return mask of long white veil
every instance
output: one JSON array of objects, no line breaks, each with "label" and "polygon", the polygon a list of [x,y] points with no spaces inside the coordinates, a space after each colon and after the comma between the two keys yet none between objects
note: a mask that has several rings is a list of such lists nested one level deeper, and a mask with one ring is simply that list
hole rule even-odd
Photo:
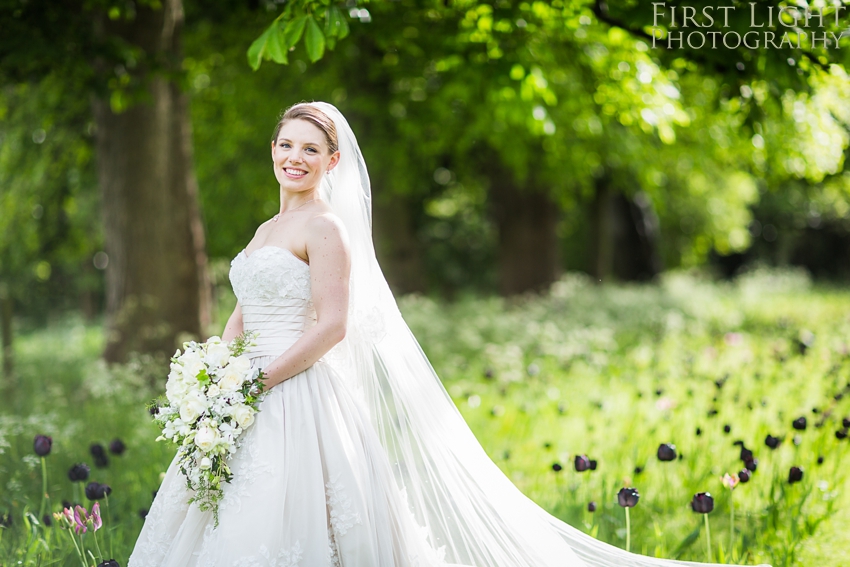
[{"label": "long white veil", "polygon": [[406,495],[409,507],[435,549],[444,549],[446,563],[481,567],[666,567],[674,565],[698,566],[707,564],[658,559],[631,553],[598,540],[554,517],[521,493],[487,455],[460,414],[401,315],[377,261],[372,239],[370,182],[365,162],[350,126],[335,106],[322,102],[309,103],[326,113],[335,123],[341,155],[339,164],[324,178],[320,192],[346,226],[350,242],[352,271],[348,337],[325,357],[356,383],[350,385],[359,393],[390,460],[398,487]]}]

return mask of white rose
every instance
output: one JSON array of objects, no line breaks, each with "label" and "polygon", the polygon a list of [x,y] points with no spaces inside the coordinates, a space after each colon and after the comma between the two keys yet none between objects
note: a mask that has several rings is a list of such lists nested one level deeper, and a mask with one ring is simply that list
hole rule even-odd
[{"label": "white rose", "polygon": [[180,360],[183,367],[183,373],[185,378],[190,379],[196,379],[198,375],[201,371],[206,369],[204,362],[200,355],[196,352],[187,352]]},{"label": "white rose", "polygon": [[166,384],[166,395],[169,401],[174,404],[179,404],[183,398],[189,391],[189,387],[182,377],[175,377],[173,378],[169,377]]},{"label": "white rose", "polygon": [[212,464],[211,460],[207,457],[203,457],[200,462],[199,465],[200,469],[206,470],[211,468]]},{"label": "white rose", "polygon": [[213,428],[204,426],[198,429],[194,439],[194,442],[197,447],[203,451],[207,452],[214,448],[220,438],[218,430]]},{"label": "white rose", "polygon": [[180,405],[180,416],[183,421],[187,423],[192,423],[208,408],[208,402],[204,395],[198,391],[193,391],[186,396],[182,401]]},{"label": "white rose", "polygon": [[237,357],[230,357],[227,367],[227,370],[237,373],[244,377],[248,375],[251,368],[251,363],[249,358],[243,354]]},{"label": "white rose", "polygon": [[207,388],[207,396],[210,398],[214,398],[220,395],[221,394],[221,390],[219,386],[215,384],[213,384]]},{"label": "white rose", "polygon": [[222,392],[232,392],[240,388],[244,380],[244,374],[235,371],[228,366],[218,385]]},{"label": "white rose", "polygon": [[230,414],[243,429],[251,425],[254,421],[254,410],[248,406],[244,405],[239,405],[232,408]]},{"label": "white rose", "polygon": [[178,379],[183,377],[183,368],[179,363],[170,362],[170,368],[169,379]]},{"label": "white rose", "polygon": [[217,336],[211,336],[207,341],[208,344],[221,343],[222,343],[221,337]]},{"label": "white rose", "polygon": [[206,354],[205,361],[209,367],[219,367],[224,365],[230,356],[230,350],[225,343],[218,342],[209,345]]}]

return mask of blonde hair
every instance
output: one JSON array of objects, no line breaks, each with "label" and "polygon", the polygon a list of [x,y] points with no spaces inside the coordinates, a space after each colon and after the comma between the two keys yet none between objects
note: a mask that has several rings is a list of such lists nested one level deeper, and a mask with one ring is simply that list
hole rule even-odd
[{"label": "blonde hair", "polygon": [[331,155],[338,150],[338,143],[337,134],[334,122],[323,112],[309,103],[303,102],[291,106],[283,113],[274,130],[272,140],[272,144],[276,143],[281,129],[284,124],[292,120],[300,119],[310,122],[321,130],[325,137]]}]

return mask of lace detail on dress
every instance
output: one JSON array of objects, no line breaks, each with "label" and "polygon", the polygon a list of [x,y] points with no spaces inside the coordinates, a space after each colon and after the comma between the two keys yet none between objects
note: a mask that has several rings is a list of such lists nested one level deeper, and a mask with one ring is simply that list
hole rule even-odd
[{"label": "lace detail on dress", "polygon": [[224,485],[224,494],[219,506],[220,514],[226,510],[230,512],[238,512],[241,507],[241,498],[248,496],[250,488],[256,485],[257,480],[262,476],[269,477],[273,474],[274,470],[272,463],[266,459],[257,441],[257,429],[251,426],[246,432],[240,448],[230,464],[234,477],[232,481]]},{"label": "lace detail on dress", "polygon": [[343,536],[356,524],[361,524],[361,518],[359,513],[351,510],[352,506],[351,500],[345,492],[344,486],[337,480],[339,476],[338,474],[326,484],[327,492],[327,504],[330,511],[330,522],[333,533],[336,537]]},{"label": "lace detail on dress", "polygon": [[329,526],[328,531],[328,540],[327,563],[328,567],[340,567],[340,562],[339,553],[333,533],[333,532]]},{"label": "lace detail on dress", "polygon": [[287,249],[275,246],[265,246],[256,250],[248,257],[243,250],[231,261],[230,280],[235,294],[243,304],[248,303],[262,305],[274,304],[281,299],[291,298],[311,300],[311,284],[309,266]]},{"label": "lace detail on dress", "polygon": [[302,552],[299,541],[296,541],[293,547],[289,549],[282,549],[278,555],[273,558],[267,547],[263,545],[259,548],[257,554],[240,558],[233,565],[233,567],[297,567],[302,559]]},{"label": "lace detail on dress", "polygon": [[173,482],[167,483],[158,491],[150,510],[145,519],[146,530],[142,537],[137,541],[130,564],[134,567],[151,567],[160,565],[171,545],[174,535],[174,527],[171,520],[182,516],[188,510],[191,494],[185,483],[185,478],[179,471],[175,471],[178,476]]}]

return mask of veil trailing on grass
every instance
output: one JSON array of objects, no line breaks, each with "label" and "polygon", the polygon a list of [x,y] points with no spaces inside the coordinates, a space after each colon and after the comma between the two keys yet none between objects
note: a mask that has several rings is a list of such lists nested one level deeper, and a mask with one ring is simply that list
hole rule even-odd
[{"label": "veil trailing on grass", "polygon": [[677,565],[699,566],[705,564],[659,559],[631,553],[600,541],[554,517],[521,493],[486,454],[452,401],[403,318],[376,259],[372,236],[370,182],[365,162],[349,124],[335,106],[322,102],[309,103],[326,113],[336,123],[341,161],[323,180],[321,195],[346,225],[351,249],[351,289],[347,337],[324,358],[338,369],[359,396],[386,451],[399,489],[406,495],[408,506],[430,541],[448,563],[481,567],[661,567]]}]

